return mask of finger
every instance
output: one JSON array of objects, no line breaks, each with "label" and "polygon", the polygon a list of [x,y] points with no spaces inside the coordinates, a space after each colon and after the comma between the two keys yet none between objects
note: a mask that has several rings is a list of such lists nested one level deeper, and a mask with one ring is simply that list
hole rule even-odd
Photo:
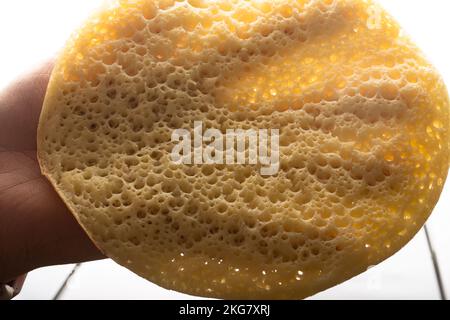
[{"label": "finger", "polygon": [[53,61],[49,61],[40,67],[21,77],[15,82],[0,93],[0,146],[11,151],[36,150],[36,134],[40,113],[43,103],[47,86],[53,66]]}]

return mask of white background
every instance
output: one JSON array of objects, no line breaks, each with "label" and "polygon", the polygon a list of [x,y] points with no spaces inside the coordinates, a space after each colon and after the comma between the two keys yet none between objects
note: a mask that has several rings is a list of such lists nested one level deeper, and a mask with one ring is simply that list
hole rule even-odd
[{"label": "white background", "polygon": [[[100,4],[102,0],[0,0],[0,90],[19,75],[56,54],[72,31]],[[413,241],[393,257],[362,275],[314,297],[318,299],[338,299],[342,298],[369,299],[438,299],[439,295],[423,230]],[[449,39],[450,23],[450,0],[379,0],[396,17],[404,28],[423,50],[435,66],[441,71],[446,83],[450,85],[450,43]],[[96,298],[173,299],[190,297],[162,289],[141,279],[110,261],[103,261],[83,265],[75,274],[63,295],[63,299]],[[434,245],[436,249],[448,295],[450,295],[450,208],[450,183],[447,183],[444,193],[428,224]],[[30,274],[28,281],[19,299],[47,299],[53,296],[73,266],[60,266],[41,269]]]}]

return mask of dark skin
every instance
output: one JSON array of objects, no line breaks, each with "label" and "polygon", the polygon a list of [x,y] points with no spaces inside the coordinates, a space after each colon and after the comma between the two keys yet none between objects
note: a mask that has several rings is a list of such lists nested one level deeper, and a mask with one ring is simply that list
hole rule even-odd
[{"label": "dark skin", "polygon": [[20,79],[0,93],[0,283],[5,283],[27,272],[40,267],[61,264],[89,261],[104,258],[81,228],[48,181],[41,174],[36,155],[36,135],[39,118],[52,66],[50,62]]}]

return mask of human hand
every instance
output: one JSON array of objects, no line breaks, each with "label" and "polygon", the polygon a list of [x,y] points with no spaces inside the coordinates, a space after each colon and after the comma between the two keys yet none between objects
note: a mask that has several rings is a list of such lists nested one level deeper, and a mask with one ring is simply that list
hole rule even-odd
[{"label": "human hand", "polygon": [[83,231],[53,188],[41,174],[36,155],[36,135],[39,118],[49,78],[52,68],[52,63],[47,63],[37,70],[31,73],[12,85],[0,94],[0,283],[6,283],[22,274],[39,267],[58,264],[81,262],[103,258],[103,256]]}]

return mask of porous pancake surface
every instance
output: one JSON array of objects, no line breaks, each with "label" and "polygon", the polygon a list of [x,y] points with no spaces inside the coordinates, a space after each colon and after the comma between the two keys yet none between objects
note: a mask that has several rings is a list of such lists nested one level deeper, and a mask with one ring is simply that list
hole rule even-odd
[{"label": "porous pancake surface", "polygon": [[[390,256],[407,243],[421,227],[437,202],[447,175],[449,159],[449,101],[443,81],[417,48],[403,33],[399,26],[382,8],[368,0],[285,0],[275,1],[130,0],[109,2],[86,22],[67,44],[54,69],[47,93],[38,131],[38,155],[42,170],[93,241],[106,255],[143,277],[163,287],[195,295],[224,298],[303,298],[330,287],[362,272]],[[260,165],[175,164],[170,157],[174,144],[170,138],[175,129],[192,130],[195,121],[202,121],[206,129],[280,129],[280,168],[277,174],[266,177],[260,173]]]}]

